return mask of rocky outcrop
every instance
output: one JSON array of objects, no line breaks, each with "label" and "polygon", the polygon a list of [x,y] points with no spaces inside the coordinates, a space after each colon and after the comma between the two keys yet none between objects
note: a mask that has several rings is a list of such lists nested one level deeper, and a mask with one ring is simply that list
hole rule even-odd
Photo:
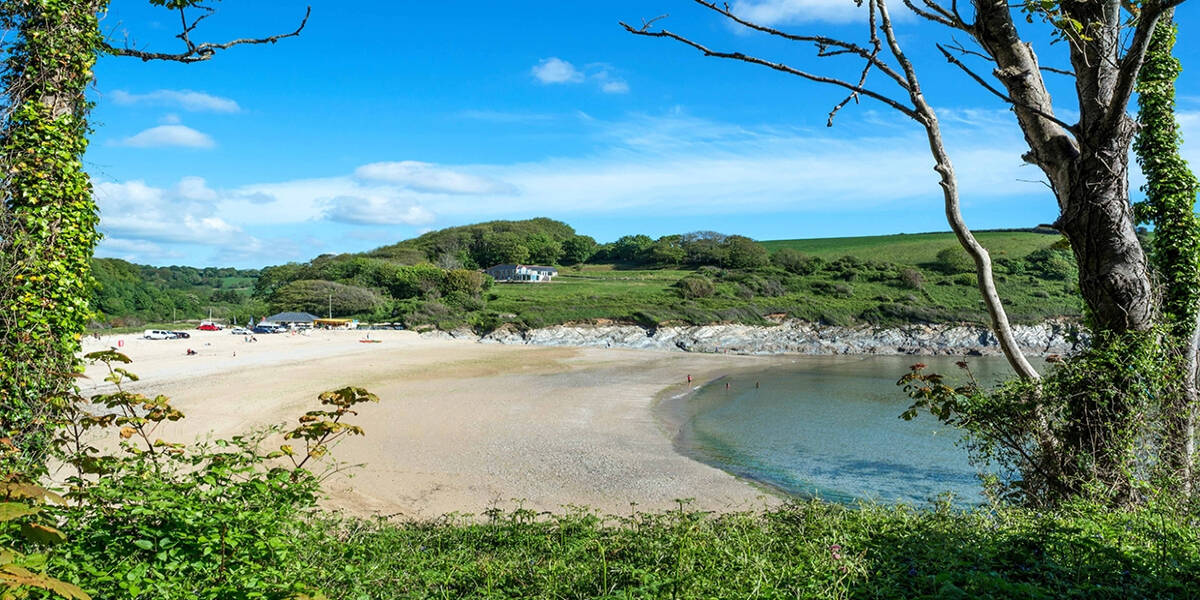
[{"label": "rocky outcrop", "polygon": [[[1000,355],[1000,348],[993,334],[987,328],[967,325],[912,325],[894,328],[829,326],[794,320],[786,320],[775,326],[760,326],[733,324],[690,326],[667,326],[652,328],[625,324],[585,325],[561,325],[525,331],[504,327],[482,336],[468,330],[427,332],[424,336],[474,339],[482,343],[521,344],[557,346],[608,347],[714,353],[767,354],[783,354],[787,353],[821,355],[847,354]],[[1067,322],[1049,322],[1038,325],[1013,327],[1020,346],[1032,355],[1069,354],[1087,343],[1087,335],[1075,324]]]}]

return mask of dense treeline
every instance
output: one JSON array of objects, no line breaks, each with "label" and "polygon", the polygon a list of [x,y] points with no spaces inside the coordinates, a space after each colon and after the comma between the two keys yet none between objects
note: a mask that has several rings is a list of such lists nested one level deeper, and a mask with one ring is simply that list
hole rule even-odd
[{"label": "dense treeline", "polygon": [[97,284],[90,302],[100,324],[118,326],[179,319],[194,319],[207,316],[210,310],[223,317],[260,314],[265,308],[250,296],[259,271],[254,269],[176,266],[162,267],[134,264],[120,259],[96,258],[91,263]]},{"label": "dense treeline", "polygon": [[427,233],[415,238],[368,252],[367,256],[408,264],[427,262],[449,269],[458,268],[479,269],[498,264],[531,263],[549,265],[572,265],[587,261],[593,254],[597,245],[591,236],[578,235],[572,227],[562,222],[546,218],[536,218],[522,221],[495,221],[443,229]]}]

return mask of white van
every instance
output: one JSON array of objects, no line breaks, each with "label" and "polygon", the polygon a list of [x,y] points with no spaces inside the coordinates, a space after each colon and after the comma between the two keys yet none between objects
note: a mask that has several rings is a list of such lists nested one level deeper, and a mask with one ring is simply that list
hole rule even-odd
[{"label": "white van", "polygon": [[145,330],[144,334],[144,338],[154,340],[174,339],[176,337],[172,332],[164,330]]}]

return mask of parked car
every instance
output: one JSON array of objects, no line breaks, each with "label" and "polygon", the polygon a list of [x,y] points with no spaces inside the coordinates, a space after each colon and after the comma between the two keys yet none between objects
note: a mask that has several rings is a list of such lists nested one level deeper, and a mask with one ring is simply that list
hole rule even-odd
[{"label": "parked car", "polygon": [[203,323],[196,328],[202,331],[220,331],[222,328],[218,325],[214,323]]},{"label": "parked car", "polygon": [[144,339],[159,340],[172,339],[175,337],[171,331],[149,329],[144,331]]},{"label": "parked car", "polygon": [[229,331],[230,333],[236,335],[247,335],[251,333],[251,330],[244,327],[235,327]]},{"label": "parked car", "polygon": [[182,331],[170,331],[170,332],[174,338],[186,339],[190,338],[190,334],[186,332]]},{"label": "parked car", "polygon": [[271,326],[264,326],[260,325],[253,328],[251,333],[262,334],[269,334],[278,333],[278,331],[275,327]]}]

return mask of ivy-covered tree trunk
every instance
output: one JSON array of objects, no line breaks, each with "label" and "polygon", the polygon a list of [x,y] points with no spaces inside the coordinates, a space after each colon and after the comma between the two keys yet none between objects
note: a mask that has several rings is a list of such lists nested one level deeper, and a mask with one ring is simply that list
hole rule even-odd
[{"label": "ivy-covered tree trunk", "polygon": [[0,266],[0,302],[0,425],[3,447],[0,456],[0,477],[38,474],[48,452],[49,424],[56,401],[72,391],[74,375],[81,369],[76,353],[90,315],[89,300],[92,290],[90,259],[99,237],[96,230],[98,218],[90,181],[81,164],[87,144],[89,102],[84,97],[101,44],[97,14],[105,8],[108,0],[11,0],[0,2],[0,22],[13,40],[7,50],[7,73],[3,82],[9,104],[0,145],[0,163],[3,167],[3,262]]},{"label": "ivy-covered tree trunk", "polygon": [[1134,144],[1138,159],[1147,179],[1145,201],[1137,205],[1139,220],[1154,224],[1151,261],[1161,288],[1161,310],[1167,326],[1167,348],[1178,375],[1172,391],[1164,400],[1162,408],[1165,420],[1163,451],[1164,462],[1176,475],[1184,492],[1190,492],[1194,479],[1195,423],[1198,396],[1197,378],[1200,329],[1200,227],[1195,214],[1195,204],[1200,185],[1179,152],[1181,137],[1175,114],[1175,83],[1182,71],[1180,63],[1172,54],[1177,29],[1168,14],[1155,28],[1138,81],[1140,130]]}]

